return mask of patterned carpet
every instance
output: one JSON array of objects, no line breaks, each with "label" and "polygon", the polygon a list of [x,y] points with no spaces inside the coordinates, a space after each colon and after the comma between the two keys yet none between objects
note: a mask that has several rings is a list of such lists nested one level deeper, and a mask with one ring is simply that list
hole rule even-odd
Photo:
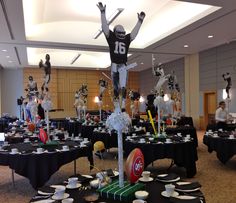
[{"label": "patterned carpet", "polygon": [[[198,132],[199,145],[198,150],[197,173],[195,177],[189,180],[194,181],[199,181],[202,185],[202,191],[206,198],[207,203],[236,203],[236,155],[225,165],[218,161],[217,157],[215,152],[209,154],[206,146],[202,142],[203,132]],[[0,166],[0,203],[21,203],[28,202],[31,198],[36,192],[31,186],[26,178],[20,176],[15,173],[15,187],[13,187],[11,180],[11,171],[8,167]],[[101,160],[94,156],[95,162],[95,166],[100,169],[117,168],[116,149],[115,149],[105,154],[105,159]],[[70,163],[60,168],[60,170],[51,177],[47,184],[54,184],[62,181],[66,179],[73,174],[73,163]],[[94,173],[97,172],[94,170],[90,172],[89,169],[88,162],[86,158],[81,158],[77,160],[77,173],[87,174]],[[154,166],[147,169],[152,170],[156,170],[161,171],[166,169],[170,165],[170,160],[165,159],[154,162]],[[171,171],[183,176],[186,174],[183,168],[173,167]]]}]

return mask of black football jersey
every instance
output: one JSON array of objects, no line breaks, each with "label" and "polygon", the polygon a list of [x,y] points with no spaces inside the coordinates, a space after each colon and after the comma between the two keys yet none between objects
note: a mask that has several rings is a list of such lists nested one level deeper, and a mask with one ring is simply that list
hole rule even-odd
[{"label": "black football jersey", "polygon": [[122,39],[117,38],[114,32],[110,30],[109,36],[110,37],[106,38],[109,46],[110,52],[111,63],[112,62],[118,64],[125,64],[127,61],[127,57],[128,51],[131,41],[130,34],[125,35],[125,37],[126,38]]}]

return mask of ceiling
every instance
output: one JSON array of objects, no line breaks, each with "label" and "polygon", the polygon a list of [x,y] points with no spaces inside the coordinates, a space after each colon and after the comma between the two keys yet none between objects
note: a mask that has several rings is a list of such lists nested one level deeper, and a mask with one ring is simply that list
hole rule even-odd
[{"label": "ceiling", "polygon": [[[104,68],[108,68],[110,62],[107,45],[104,36],[100,35],[97,40],[93,38],[95,34],[101,27],[99,10],[96,6],[97,1],[88,0],[0,0],[0,66],[7,69],[12,68],[37,67],[38,61],[48,52],[51,56],[51,62],[52,66],[58,68],[62,67],[82,69],[93,68],[97,69]],[[130,63],[136,62],[138,66],[132,70],[140,71],[152,67],[152,56],[156,57],[155,63],[164,63],[207,49],[223,44],[228,43],[236,39],[236,30],[234,25],[236,17],[236,0],[181,0],[177,1],[171,0],[132,0],[128,1],[122,0],[110,2],[109,0],[101,1],[107,5],[107,18],[118,8],[124,8],[124,10],[110,26],[110,28],[119,23],[123,25],[128,33],[131,31],[137,20],[137,12],[144,10],[146,13],[146,17],[137,38],[131,43],[130,54],[128,61]],[[172,9],[177,8],[184,7],[183,11]],[[171,18],[168,17],[167,13],[172,14]],[[188,1],[192,4],[183,5]],[[71,63],[77,57],[76,63]],[[214,36],[208,39],[209,34]],[[185,22],[179,22],[182,18]],[[174,27],[170,28],[173,23]],[[197,3],[192,7],[193,3]],[[162,14],[161,18],[158,14]],[[187,49],[184,45],[188,45]]]}]

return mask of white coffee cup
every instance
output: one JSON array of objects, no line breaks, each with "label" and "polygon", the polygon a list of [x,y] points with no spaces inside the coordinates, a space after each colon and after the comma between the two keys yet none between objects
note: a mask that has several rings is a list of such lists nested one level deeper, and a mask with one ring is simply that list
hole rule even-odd
[{"label": "white coffee cup", "polygon": [[143,171],[142,174],[143,179],[148,180],[149,180],[151,172],[150,174],[150,171]]},{"label": "white coffee cup", "polygon": [[150,135],[150,132],[146,132],[146,135]]},{"label": "white coffee cup", "polygon": [[218,129],[219,132],[223,132],[223,129]]},{"label": "white coffee cup", "polygon": [[213,131],[210,129],[207,131],[210,133]]},{"label": "white coffee cup", "polygon": [[150,136],[149,141],[154,141],[154,139],[155,138],[151,137]]},{"label": "white coffee cup", "polygon": [[63,199],[62,202],[63,203],[73,203],[74,201],[74,199],[72,198],[65,198],[67,199]]},{"label": "white coffee cup", "polygon": [[141,143],[144,143],[145,141],[144,137],[143,139],[142,137],[140,140]]},{"label": "white coffee cup", "polygon": [[181,136],[181,133],[177,133],[178,136]]},{"label": "white coffee cup", "polygon": [[31,140],[29,138],[25,138],[24,141],[25,142],[29,142]]},{"label": "white coffee cup", "polygon": [[54,194],[57,199],[62,199],[64,196],[65,190],[65,186],[57,186],[56,190],[55,188],[55,193]]},{"label": "white coffee cup", "polygon": [[136,133],[133,133],[132,136],[135,137],[136,135]]},{"label": "white coffee cup", "polygon": [[189,133],[188,135],[187,133],[186,138],[190,139],[191,137]]},{"label": "white coffee cup", "polygon": [[11,151],[12,154],[14,154],[18,153],[18,149],[16,148],[12,148]]},{"label": "white coffee cup", "polygon": [[4,141],[4,144],[2,145],[8,145],[9,144],[8,141]]},{"label": "white coffee cup", "polygon": [[232,133],[229,137],[230,139],[234,139],[234,135]]},{"label": "white coffee cup", "polygon": [[62,148],[62,149],[66,151],[67,150],[69,150],[69,147],[67,145],[63,145]]},{"label": "white coffee cup", "polygon": [[135,199],[135,201],[134,199],[132,203],[147,203],[147,201],[140,199]]},{"label": "white coffee cup", "polygon": [[84,141],[87,142],[88,140],[88,138],[84,138]]},{"label": "white coffee cup", "polygon": [[169,196],[169,197],[173,195],[175,189],[175,185],[171,184],[169,184],[165,185],[165,187],[167,196]]},{"label": "white coffee cup", "polygon": [[170,137],[169,139],[168,137],[166,140],[167,143],[170,143],[171,141]]},{"label": "white coffee cup", "polygon": [[43,152],[43,148],[37,148],[37,153],[42,153]]},{"label": "white coffee cup", "polygon": [[73,188],[75,188],[76,187],[78,182],[78,178],[76,177],[71,177],[73,178],[69,178],[68,181],[68,185]]}]

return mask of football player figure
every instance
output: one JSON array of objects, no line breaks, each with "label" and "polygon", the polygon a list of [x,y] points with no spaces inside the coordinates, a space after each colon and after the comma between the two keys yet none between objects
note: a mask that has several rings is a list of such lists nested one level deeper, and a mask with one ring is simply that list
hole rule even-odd
[{"label": "football player figure", "polygon": [[98,83],[100,88],[99,91],[99,100],[102,101],[103,94],[105,90],[106,90],[108,86],[108,82],[102,78],[101,78]]},{"label": "football player figure", "polygon": [[29,76],[28,78],[29,80],[27,86],[28,87],[24,90],[28,91],[28,96],[31,95],[32,96],[37,95],[38,91],[37,85],[36,81],[34,81],[32,76]]},{"label": "football player figure", "polygon": [[109,28],[106,17],[106,5],[103,5],[100,1],[97,5],[101,12],[101,14],[102,30],[105,36],[109,46],[111,62],[111,72],[114,94],[114,98],[113,98],[115,106],[117,106],[117,102],[119,101],[119,94],[121,91],[122,97],[122,108],[123,112],[125,110],[126,92],[127,72],[126,67],[128,50],[130,45],[131,41],[133,41],[137,35],[144,19],[145,18],[145,14],[144,12],[138,13],[138,21],[133,29],[130,34],[126,34],[124,27],[121,25],[116,25],[112,32]]},{"label": "football player figure", "polygon": [[155,76],[159,77],[159,79],[155,87],[154,86],[155,92],[155,93],[160,95],[161,93],[161,89],[165,82],[169,80],[170,74],[166,75],[165,76],[164,70],[160,64],[157,66],[152,68],[152,71],[154,75]]},{"label": "football player figure", "polygon": [[46,60],[44,64],[42,58],[39,63],[39,68],[44,68],[44,73],[45,73],[44,77],[44,81],[42,87],[43,88],[48,88],[48,87],[50,80],[51,70],[50,55],[48,54],[46,54],[45,58]]},{"label": "football player figure", "polygon": [[230,88],[232,87],[232,83],[230,73],[226,72],[228,73],[223,74],[222,76],[225,82],[226,80],[227,82],[226,91],[228,100],[230,98],[229,93]]}]

